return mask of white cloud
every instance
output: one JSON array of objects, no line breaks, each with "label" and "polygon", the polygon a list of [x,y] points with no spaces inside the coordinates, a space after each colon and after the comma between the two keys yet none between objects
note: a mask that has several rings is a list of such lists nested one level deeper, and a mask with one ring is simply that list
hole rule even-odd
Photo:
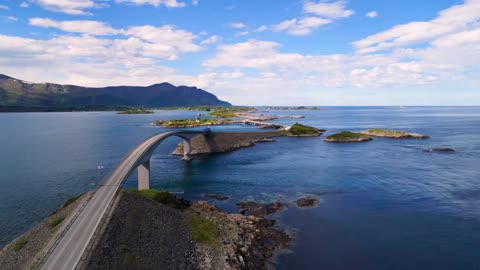
[{"label": "white cloud", "polygon": [[367,12],[365,15],[365,16],[370,18],[374,18],[378,16],[378,13],[375,11],[369,11],[371,12]]},{"label": "white cloud", "polygon": [[276,31],[286,31],[292,35],[306,35],[311,33],[315,29],[323,25],[328,24],[332,22],[331,20],[317,17],[308,17],[298,20],[294,18],[294,19],[284,21],[280,23],[272,28]]},{"label": "white cloud", "polygon": [[249,31],[241,31],[243,32],[238,32],[234,35],[237,36],[245,36],[249,34]]},{"label": "white cloud", "polygon": [[259,32],[263,32],[269,29],[268,28],[266,25],[263,25],[261,26],[255,31]]},{"label": "white cloud", "polygon": [[235,23],[230,23],[228,26],[232,28],[239,29],[244,28],[247,26],[243,23],[239,22]]},{"label": "white cloud", "polygon": [[23,8],[28,8],[29,7],[29,3],[25,2],[22,2],[19,6]]},{"label": "white cloud", "polygon": [[346,9],[347,2],[343,1],[331,2],[319,2],[317,3],[309,1],[305,1],[303,7],[303,12],[309,15],[301,19],[295,18],[283,21],[276,25],[274,25],[270,28],[275,31],[286,31],[288,34],[300,36],[310,34],[314,30],[320,27],[320,26],[332,23],[336,19],[345,18],[354,14],[354,10]]},{"label": "white cloud", "polygon": [[3,16],[4,20],[6,20],[8,22],[14,22],[18,20],[18,18],[14,16]]},{"label": "white cloud", "polygon": [[192,5],[196,6],[197,4],[198,6],[199,1],[200,0],[192,0]]},{"label": "white cloud", "polygon": [[141,39],[150,43],[156,46],[156,49],[167,48],[172,51],[189,52],[193,52],[200,51],[201,47],[192,42],[198,37],[190,32],[183,30],[179,29],[175,29],[174,25],[166,25],[158,27],[151,26],[147,25],[148,26],[142,26],[130,27],[123,33]]},{"label": "white cloud", "polygon": [[304,12],[314,14],[320,17],[333,19],[340,18],[345,18],[351,16],[355,12],[350,9],[346,9],[346,1],[328,2],[319,2],[317,3],[309,1],[306,1],[304,5]]},{"label": "white cloud", "polygon": [[440,12],[436,18],[430,21],[420,21],[412,22],[395,26],[387,30],[367,37],[353,43],[354,47],[361,53],[370,53],[429,41],[441,36],[478,26],[480,15],[480,0],[466,0],[464,4],[453,6]]},{"label": "white cloud", "polygon": [[7,10],[9,9],[9,7],[5,5],[0,5],[0,9]]},{"label": "white cloud", "polygon": [[56,12],[60,12],[75,15],[89,15],[90,13],[84,10],[100,6],[91,0],[33,0],[33,2],[41,6],[46,9]]},{"label": "white cloud", "polygon": [[162,5],[170,8],[174,8],[183,7],[187,5],[183,2],[179,2],[176,0],[115,0],[116,2],[121,3],[127,3],[137,5],[151,5],[157,7]]},{"label": "white cloud", "polygon": [[30,25],[42,27],[47,28],[54,27],[66,32],[83,33],[93,35],[106,35],[115,34],[120,31],[116,30],[102,22],[96,21],[81,20],[71,21],[56,21],[46,18],[32,18],[28,20]]},{"label": "white cloud", "polygon": [[212,44],[217,43],[220,39],[220,37],[216,35],[214,35],[200,42],[201,45]]}]

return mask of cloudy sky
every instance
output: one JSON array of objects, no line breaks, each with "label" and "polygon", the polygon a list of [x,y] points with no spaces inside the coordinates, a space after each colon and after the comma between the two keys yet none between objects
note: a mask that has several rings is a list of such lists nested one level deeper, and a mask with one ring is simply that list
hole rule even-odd
[{"label": "cloudy sky", "polygon": [[28,81],[64,83],[89,86],[124,85],[148,85],[165,81],[178,85],[194,85],[214,93],[222,99],[241,105],[480,105],[480,0],[368,0],[332,1],[316,0],[24,0],[0,0],[0,73]]}]

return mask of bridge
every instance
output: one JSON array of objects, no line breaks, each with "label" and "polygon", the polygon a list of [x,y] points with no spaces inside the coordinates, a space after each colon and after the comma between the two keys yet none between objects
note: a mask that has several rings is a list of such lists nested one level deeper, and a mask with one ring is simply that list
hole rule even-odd
[{"label": "bridge", "polygon": [[211,131],[207,129],[203,131],[174,131],[164,132],[153,136],[147,139],[132,150],[106,175],[94,191],[91,197],[81,206],[76,214],[70,220],[64,229],[52,244],[48,251],[35,267],[37,269],[55,270],[59,269],[66,270],[80,268],[82,259],[92,239],[107,211],[112,204],[121,185],[132,173],[136,169],[138,169],[138,189],[142,190],[150,188],[150,159],[153,153],[160,143],[167,138],[173,136],[177,136],[184,140],[184,155],[182,159],[186,160],[190,160],[191,142],[191,138],[201,134],[207,134]]}]

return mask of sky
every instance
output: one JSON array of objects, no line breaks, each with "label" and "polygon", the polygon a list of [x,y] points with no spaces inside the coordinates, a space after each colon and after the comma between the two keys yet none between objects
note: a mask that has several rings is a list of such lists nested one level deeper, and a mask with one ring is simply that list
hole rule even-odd
[{"label": "sky", "polygon": [[367,0],[254,0],[67,0],[0,0],[0,73],[30,82],[51,82],[95,87],[117,85],[138,85],[145,86],[162,82],[199,87],[237,105],[480,105],[480,0]]}]

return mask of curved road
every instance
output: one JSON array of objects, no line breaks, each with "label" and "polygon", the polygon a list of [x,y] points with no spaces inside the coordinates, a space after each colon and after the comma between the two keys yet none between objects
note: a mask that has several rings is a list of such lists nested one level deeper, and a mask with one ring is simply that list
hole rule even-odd
[{"label": "curved road", "polygon": [[126,155],[120,162],[102,181],[84,208],[81,208],[77,214],[62,233],[63,235],[49,251],[37,267],[41,269],[64,270],[75,269],[85,251],[109,205],[113,201],[120,186],[141,163],[148,159],[160,142],[171,136],[177,136],[183,138],[187,138],[195,135],[204,134],[206,131],[172,131],[158,134],[151,137],[139,145]]}]

